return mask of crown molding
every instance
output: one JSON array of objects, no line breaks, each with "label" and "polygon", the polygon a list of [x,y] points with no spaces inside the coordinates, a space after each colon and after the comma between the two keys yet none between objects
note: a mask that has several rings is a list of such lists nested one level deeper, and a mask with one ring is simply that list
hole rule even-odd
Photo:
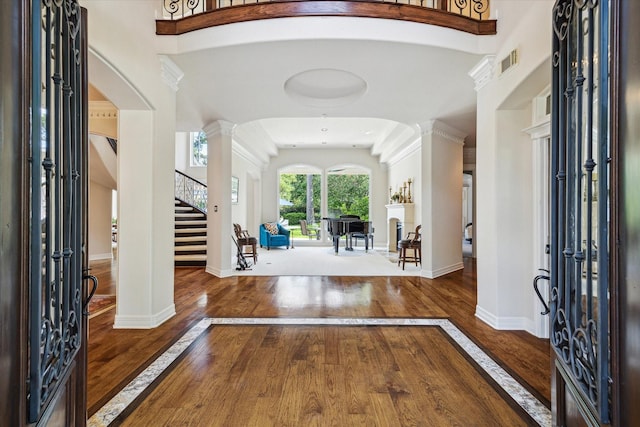
[{"label": "crown molding", "polygon": [[478,93],[491,79],[493,77],[495,61],[495,55],[487,55],[479,61],[467,74],[474,80],[475,84],[475,89]]},{"label": "crown molding", "polygon": [[548,116],[537,124],[527,128],[523,129],[523,133],[524,132],[530,135],[533,140],[537,140],[549,138],[551,134],[551,128],[550,117]]},{"label": "crown molding", "polygon": [[265,168],[265,163],[263,162],[256,156],[248,150],[240,143],[234,140],[232,142],[232,153],[240,157],[250,163],[256,167],[261,170]]},{"label": "crown molding", "polygon": [[161,66],[161,76],[164,82],[175,92],[177,92],[179,88],[178,85],[180,81],[184,76],[184,72],[166,55],[159,55],[160,62]]},{"label": "crown molding", "polygon": [[467,134],[461,131],[438,120],[431,120],[419,125],[422,136],[429,135],[436,135],[460,145],[464,145],[464,141],[467,135]]},{"label": "crown molding", "polygon": [[389,157],[389,159],[385,162],[390,166],[392,166],[411,155],[420,150],[421,146],[421,138],[416,138],[415,140],[399,150],[399,151]]},{"label": "crown molding", "polygon": [[109,101],[89,101],[89,118],[94,119],[116,119],[118,116],[118,109]]}]

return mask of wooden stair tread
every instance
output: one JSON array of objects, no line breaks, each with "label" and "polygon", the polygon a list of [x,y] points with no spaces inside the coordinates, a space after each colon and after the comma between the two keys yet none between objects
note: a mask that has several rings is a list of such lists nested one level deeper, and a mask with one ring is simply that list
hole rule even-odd
[{"label": "wooden stair tread", "polygon": [[208,255],[204,254],[193,254],[191,255],[175,255],[175,261],[206,261]]},{"label": "wooden stair tread", "polygon": [[205,250],[206,252],[207,247],[206,243],[205,245],[191,245],[179,246],[175,247],[176,251],[183,251],[181,252],[190,251],[200,251]]},{"label": "wooden stair tread", "polygon": [[206,236],[206,227],[203,227],[199,228],[176,228],[175,231],[176,234],[183,233],[204,233]]},{"label": "wooden stair tread", "polygon": [[199,236],[198,235],[194,236],[177,236],[173,238],[176,243],[181,242],[187,242],[202,241],[206,241],[206,237],[204,234]]}]

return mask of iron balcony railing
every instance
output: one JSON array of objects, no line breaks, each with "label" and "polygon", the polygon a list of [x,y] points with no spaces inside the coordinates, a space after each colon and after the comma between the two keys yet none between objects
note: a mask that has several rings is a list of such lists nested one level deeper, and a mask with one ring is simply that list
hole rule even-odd
[{"label": "iron balcony railing", "polygon": [[[485,20],[489,19],[490,9],[490,0],[371,0],[371,2],[378,3],[389,3],[409,5],[443,11],[477,20]],[[165,19],[174,20],[219,9],[242,5],[260,3],[275,3],[282,2],[282,0],[163,0],[163,14]]]},{"label": "iron balcony railing", "polygon": [[207,186],[200,182],[177,170],[175,172],[175,197],[180,200],[196,208],[206,214],[207,212]]}]

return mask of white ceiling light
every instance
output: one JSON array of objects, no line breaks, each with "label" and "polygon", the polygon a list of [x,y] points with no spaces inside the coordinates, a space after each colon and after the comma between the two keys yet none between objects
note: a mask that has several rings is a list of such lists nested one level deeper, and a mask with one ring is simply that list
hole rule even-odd
[{"label": "white ceiling light", "polygon": [[367,91],[367,83],[360,77],[348,71],[333,69],[311,69],[291,76],[284,84],[284,90],[291,98],[307,106],[320,107],[336,107],[349,104],[360,98]]}]

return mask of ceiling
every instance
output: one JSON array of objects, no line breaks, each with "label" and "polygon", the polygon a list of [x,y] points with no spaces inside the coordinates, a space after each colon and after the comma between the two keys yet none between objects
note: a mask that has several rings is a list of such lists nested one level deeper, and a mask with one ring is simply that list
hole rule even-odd
[{"label": "ceiling", "polygon": [[437,119],[467,134],[466,146],[475,146],[476,94],[473,81],[467,74],[481,59],[482,55],[458,50],[404,42],[340,39],[310,39],[256,42],[198,49],[187,53],[168,55],[184,74],[177,93],[177,127],[179,131],[196,131],[217,120],[224,120],[235,124],[235,139],[258,158],[265,161],[282,149],[327,148],[368,148],[383,161],[400,148],[415,141],[420,135],[420,124]]}]

